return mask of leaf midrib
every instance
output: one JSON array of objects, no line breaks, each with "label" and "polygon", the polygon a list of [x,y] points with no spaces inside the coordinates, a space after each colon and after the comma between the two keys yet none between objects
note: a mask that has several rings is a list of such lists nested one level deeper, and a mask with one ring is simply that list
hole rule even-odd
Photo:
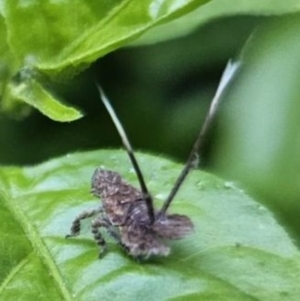
[{"label": "leaf midrib", "polygon": [[[13,216],[15,220],[19,223],[21,227],[27,235],[27,236],[32,246],[34,254],[39,257],[52,276],[54,280],[55,285],[58,289],[63,297],[67,301],[74,301],[72,295],[67,288],[55,263],[50,255],[46,246],[43,241],[40,237],[33,224],[30,223],[30,219],[16,206],[12,205],[15,203],[12,201],[10,202],[6,195],[1,190],[0,192],[3,196],[4,205],[6,206]],[[17,273],[10,273],[11,276],[8,279],[10,282]]]}]

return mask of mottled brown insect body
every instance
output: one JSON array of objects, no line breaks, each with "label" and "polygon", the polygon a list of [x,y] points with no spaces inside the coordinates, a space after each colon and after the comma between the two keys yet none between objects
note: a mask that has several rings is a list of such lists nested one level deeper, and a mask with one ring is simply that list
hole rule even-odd
[{"label": "mottled brown insect body", "polygon": [[137,200],[142,198],[141,192],[125,182],[118,173],[100,168],[97,168],[94,173],[92,177],[91,184],[91,193],[95,196],[99,197],[102,201],[102,205],[103,211],[106,215],[112,225],[120,226],[126,222],[126,218],[129,210],[132,204]]},{"label": "mottled brown insect body", "polygon": [[147,258],[153,255],[165,256],[169,254],[170,248],[162,242],[167,239],[179,239],[189,234],[193,230],[193,225],[188,217],[181,215],[165,215],[159,216],[158,212],[155,212],[155,219],[153,223],[150,221],[145,201],[142,192],[125,182],[118,173],[98,168],[94,173],[92,180],[92,193],[96,196],[102,199],[102,211],[99,215],[98,219],[107,220],[109,227],[115,227],[118,241],[131,256],[139,258]]},{"label": "mottled brown insect body", "polygon": [[167,240],[181,239],[192,232],[193,228],[193,224],[188,216],[177,214],[167,214],[167,210],[185,179],[191,169],[195,167],[200,149],[203,143],[203,139],[212,120],[215,115],[222,93],[238,68],[239,64],[229,62],[222,77],[218,88],[212,101],[207,115],[196,140],[186,163],[166,200],[160,210],[154,210],[152,197],[149,192],[131,146],[124,129],[105,95],[100,87],[98,87],[102,101],[110,115],[118,131],[136,174],[140,185],[140,190],[125,182],[118,173],[100,168],[96,169],[92,177],[92,193],[102,201],[102,206],[98,209],[83,212],[73,221],[70,233],[67,237],[75,236],[80,233],[80,221],[89,217],[95,217],[91,224],[91,231],[97,244],[100,248],[100,257],[106,249],[106,243],[100,231],[102,227],[126,250],[129,255],[137,259],[144,259],[155,255],[162,256],[167,256],[171,250],[166,244]]}]

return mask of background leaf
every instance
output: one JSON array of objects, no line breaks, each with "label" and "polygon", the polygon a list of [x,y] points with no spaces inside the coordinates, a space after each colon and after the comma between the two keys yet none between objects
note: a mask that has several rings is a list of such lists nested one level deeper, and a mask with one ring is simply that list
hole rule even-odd
[{"label": "background leaf", "polygon": [[43,2],[32,0],[22,4],[15,0],[10,1],[4,1],[4,14],[8,29],[10,46],[21,64],[24,64],[24,60],[30,60],[33,65],[44,71],[48,70],[57,73],[63,68],[87,64],[102,56],[106,53],[115,49],[159,23],[186,13],[208,1],[206,0],[194,0],[176,1],[172,0],[156,1],[150,0],[141,2],[137,1],[119,0],[104,2],[83,0],[56,2]]},{"label": "background leaf", "polygon": [[[122,46],[152,27],[160,23],[184,14],[208,1],[209,0],[194,0],[176,1],[172,0],[156,1],[150,0],[141,2],[124,0],[106,1],[93,1],[87,0],[44,2],[33,0],[22,2],[15,0],[1,1],[0,12],[5,19],[6,32],[1,41],[7,48],[0,46],[0,50],[4,49],[8,52],[13,54],[13,64],[4,59],[7,68],[13,77],[24,69],[34,69],[33,76],[38,76],[31,81],[39,79],[40,73],[50,75],[57,80],[57,75],[64,71],[64,76],[69,78],[102,56]],[[30,86],[23,89],[34,91],[32,85],[38,86],[39,93],[32,93],[32,97],[17,94],[9,88],[7,92],[1,91],[6,103],[22,100],[38,109],[44,114],[56,121],[72,121],[81,117],[80,112],[60,103],[43,85],[30,83],[21,76],[21,85]],[[57,109],[56,113],[53,108]]]},{"label": "background leaf", "polygon": [[133,45],[140,45],[160,42],[169,39],[173,39],[190,33],[211,20],[233,16],[241,15],[245,16],[249,15],[258,16],[271,16],[299,12],[300,8],[298,0],[289,0],[285,1],[277,0],[245,0],[238,3],[234,0],[212,0],[203,7],[200,8],[193,11],[187,15],[168,23],[155,28],[148,32],[139,39],[133,42]]},{"label": "background leaf", "polygon": [[[38,76],[32,80],[39,81],[39,73],[48,75],[54,81],[69,79],[101,57],[135,40],[144,33],[150,31],[141,39],[137,40],[135,45],[154,43],[185,35],[213,19],[244,14],[249,15],[279,15],[300,10],[297,0],[290,0],[283,2],[279,0],[244,1],[238,5],[232,0],[215,0],[202,7],[209,0],[194,0],[176,1],[172,0],[156,1],[150,0],[141,2],[137,1],[118,0],[106,2],[79,0],[74,1],[44,2],[33,0],[22,2],[15,0],[2,0],[0,10],[3,25],[0,21],[1,32],[0,51],[0,92],[2,96],[2,111],[18,113],[25,116],[30,111],[21,108],[20,104],[24,102],[33,106],[52,119],[58,121],[71,121],[79,119],[82,115],[78,110],[60,102],[55,92],[55,88],[45,85],[41,82],[35,84],[39,86],[40,93],[33,93],[31,97],[17,93],[11,88],[10,81],[25,68],[33,69]],[[25,90],[34,90],[26,80],[20,83],[26,86]],[[3,76],[2,65],[5,65],[5,76]],[[155,29],[151,29],[166,22],[166,24]],[[169,22],[181,16],[185,17]]]},{"label": "background leaf", "polygon": [[[200,171],[194,171],[190,176],[174,202],[171,211],[189,215],[195,224],[195,233],[184,240],[172,242],[173,252],[168,258],[154,259],[141,265],[125,255],[114,242],[109,242],[109,251],[102,260],[97,260],[97,249],[90,235],[87,222],[81,236],[68,240],[64,239],[74,217],[84,209],[93,208],[99,205],[99,201],[89,194],[91,174],[97,165],[110,169],[117,170],[131,183],[137,185],[135,176],[124,151],[103,151],[80,153],[52,160],[35,167],[21,168],[7,167],[1,169],[0,195],[2,208],[0,221],[1,231],[0,258],[7,261],[6,268],[0,270],[0,295],[3,300],[15,300],[16,296],[22,296],[23,301],[34,297],[40,300],[132,300],[231,300],[280,300],[297,301],[300,293],[298,282],[300,275],[300,254],[287,235],[265,208],[257,204],[232,184]],[[159,206],[165,198],[180,170],[181,166],[166,160],[143,154],[138,154],[139,161],[144,171],[147,183]],[[10,250],[4,242],[14,243],[14,255]],[[10,221],[9,226],[3,220]]]},{"label": "background leaf", "polygon": [[257,29],[245,47],[242,58],[244,63],[237,84],[227,96],[228,101],[222,118],[218,142],[213,156],[214,164],[223,175],[234,180],[239,179],[251,192],[275,211],[294,233],[296,237],[300,237],[296,230],[300,228],[299,216],[300,208],[299,197],[300,193],[299,154],[300,146],[299,115],[300,109],[299,96],[300,92],[298,79],[300,75],[299,65],[300,61],[300,41],[296,37],[300,29],[299,15],[295,14],[270,21],[259,27]]}]

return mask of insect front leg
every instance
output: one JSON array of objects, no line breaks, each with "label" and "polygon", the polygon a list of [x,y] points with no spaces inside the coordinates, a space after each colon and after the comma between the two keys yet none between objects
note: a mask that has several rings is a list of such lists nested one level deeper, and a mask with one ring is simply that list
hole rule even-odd
[{"label": "insect front leg", "polygon": [[81,220],[95,216],[95,215],[100,213],[103,211],[101,207],[100,208],[82,212],[82,213],[77,216],[72,223],[71,229],[70,230],[70,234],[66,235],[66,238],[72,237],[76,236],[80,234],[81,222]]}]

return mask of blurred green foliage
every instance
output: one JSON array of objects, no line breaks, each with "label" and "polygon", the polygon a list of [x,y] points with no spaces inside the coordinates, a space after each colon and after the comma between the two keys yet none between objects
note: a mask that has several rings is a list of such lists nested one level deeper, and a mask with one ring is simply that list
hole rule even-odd
[{"label": "blurred green foliage", "polygon": [[[239,6],[233,1],[226,0],[212,2],[192,13],[188,25],[181,19],[150,32],[132,45],[109,54],[90,65],[84,64],[80,69],[88,68],[71,80],[47,82],[47,89],[59,98],[80,108],[86,114],[84,118],[68,123],[58,123],[48,119],[37,111],[33,111],[28,116],[28,108],[16,106],[15,111],[28,117],[18,120],[2,115],[0,122],[0,160],[3,165],[14,164],[34,164],[55,156],[81,150],[120,146],[119,137],[99,101],[94,82],[95,78],[104,87],[121,119],[135,148],[168,155],[183,162],[195,137],[221,73],[228,59],[238,57],[243,48],[241,59],[244,64],[238,78],[224,100],[219,121],[208,138],[206,152],[201,159],[203,166],[239,183],[246,191],[271,208],[300,243],[300,236],[299,149],[299,86],[297,82],[299,78],[299,14],[276,16],[300,10],[296,1],[244,1],[244,6]],[[7,70],[0,65],[0,74],[7,82]],[[14,72],[24,63],[16,64],[10,56],[4,59],[14,62]],[[13,41],[17,47],[20,42],[16,31]],[[68,51],[58,58],[66,60]],[[107,53],[118,46],[105,49]],[[175,23],[181,30],[177,33]],[[4,32],[3,22],[0,29]],[[96,59],[96,53],[90,62]],[[202,12],[204,17],[198,17]]]},{"label": "blurred green foliage", "polygon": [[225,177],[243,183],[249,191],[275,211],[282,218],[284,223],[294,230],[294,236],[299,242],[300,218],[300,130],[299,126],[300,114],[300,88],[299,84],[300,70],[300,42],[298,35],[300,28],[299,14],[295,14],[269,21],[258,27],[246,45],[242,55],[243,69],[236,84],[227,97],[226,107],[219,124],[219,130],[214,147],[213,162],[216,170],[221,171]]}]

